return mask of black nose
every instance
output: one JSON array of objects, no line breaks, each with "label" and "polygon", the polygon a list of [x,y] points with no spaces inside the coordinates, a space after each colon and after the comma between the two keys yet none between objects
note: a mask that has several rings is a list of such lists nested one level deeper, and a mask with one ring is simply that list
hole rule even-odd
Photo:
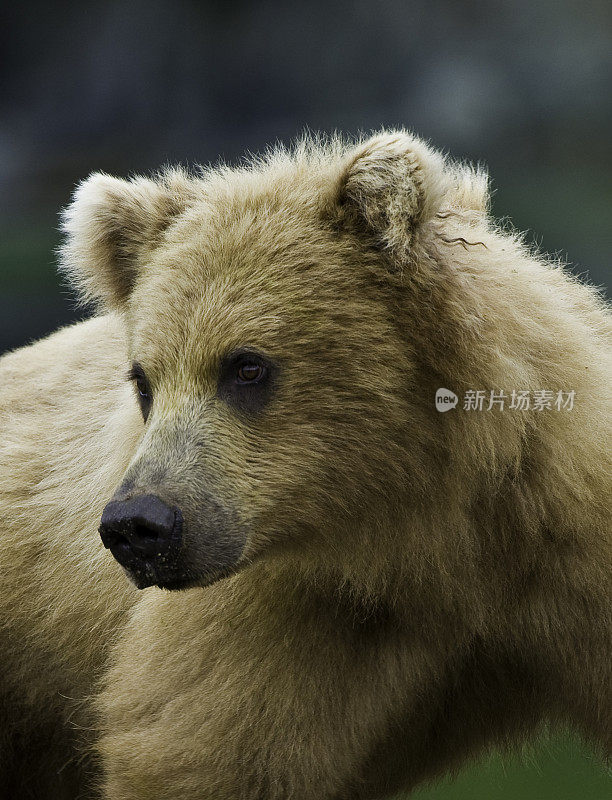
[{"label": "black nose", "polygon": [[127,500],[112,501],[108,503],[103,512],[99,529],[103,544],[124,567],[139,571],[144,567],[157,562],[167,563],[170,555],[180,547],[182,520],[181,511],[177,508],[172,508],[155,495],[140,495]]}]

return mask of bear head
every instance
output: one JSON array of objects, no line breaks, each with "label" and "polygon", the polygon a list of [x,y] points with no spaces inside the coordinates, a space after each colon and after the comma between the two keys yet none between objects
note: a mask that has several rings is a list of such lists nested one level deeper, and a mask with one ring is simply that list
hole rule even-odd
[{"label": "bear head", "polygon": [[[83,299],[120,318],[127,333],[126,369],[142,412],[142,438],[125,475],[102,519],[102,537],[139,587],[154,585],[172,589],[209,584],[263,558],[294,557],[296,564],[313,560],[348,563],[354,558],[367,573],[383,532],[398,529],[398,517],[430,491],[435,459],[420,382],[436,379],[425,373],[421,351],[430,335],[409,314],[416,291],[421,308],[437,290],[432,242],[453,174],[443,158],[420,140],[403,131],[379,134],[356,143],[305,141],[290,152],[279,149],[240,168],[219,167],[193,175],[174,169],[152,178],[119,179],[96,173],[81,184],[63,217],[62,268]],[[465,190],[455,184],[455,198]]]}]

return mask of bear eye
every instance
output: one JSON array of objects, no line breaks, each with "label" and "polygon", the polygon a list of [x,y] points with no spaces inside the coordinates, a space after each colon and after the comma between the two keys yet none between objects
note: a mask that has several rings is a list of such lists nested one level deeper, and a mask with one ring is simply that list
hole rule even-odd
[{"label": "bear eye", "polygon": [[140,395],[143,399],[149,399],[149,388],[147,382],[142,378],[136,379],[136,384],[138,391]]},{"label": "bear eye", "polygon": [[138,362],[134,362],[128,374],[128,379],[134,382],[137,392],[137,397],[144,421],[146,422],[149,415],[152,402],[152,395],[149,383],[142,367]]},{"label": "bear eye", "polygon": [[277,369],[266,357],[248,347],[234,351],[223,358],[220,365],[218,389],[218,396],[238,410],[248,413],[260,411],[270,399],[276,384],[276,375]]},{"label": "bear eye", "polygon": [[265,376],[265,367],[261,364],[250,362],[246,362],[239,366],[237,373],[237,379],[238,383],[256,383],[262,380]]}]

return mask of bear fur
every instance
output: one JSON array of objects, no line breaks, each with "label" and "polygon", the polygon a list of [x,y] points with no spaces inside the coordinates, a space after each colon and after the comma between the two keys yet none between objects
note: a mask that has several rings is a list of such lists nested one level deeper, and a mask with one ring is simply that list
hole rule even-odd
[{"label": "bear fur", "polygon": [[[491,220],[485,174],[448,160],[405,131],[383,132],[359,141],[307,139],[290,151],[278,149],[239,168],[219,167],[191,175],[179,170],[125,181],[97,173],[81,184],[64,215],[63,271],[97,314],[0,360],[0,642],[2,654],[0,768],[2,798],[100,796],[106,800],[349,800],[382,798],[456,769],[487,748],[513,746],[547,724],[573,727],[605,756],[612,750],[610,451],[610,317],[599,295]],[[152,493],[183,509],[185,590],[137,589],[100,540],[98,525],[107,501]],[[463,397],[469,390],[576,392],[573,409],[465,410],[436,411],[434,396],[441,386]],[[274,363],[275,378],[257,406],[220,391],[220,365],[227,354],[247,346]],[[153,403],[145,423],[127,372],[134,361],[145,371]],[[240,555],[221,570],[210,564],[210,552],[240,540]]]}]

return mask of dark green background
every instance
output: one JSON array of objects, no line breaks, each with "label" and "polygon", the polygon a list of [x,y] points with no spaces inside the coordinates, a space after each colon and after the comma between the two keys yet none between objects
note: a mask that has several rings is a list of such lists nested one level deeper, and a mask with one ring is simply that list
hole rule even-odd
[{"label": "dark green background", "polygon": [[[257,151],[278,139],[288,142],[305,129],[354,133],[386,126],[408,126],[458,157],[487,163],[493,179],[495,215],[508,218],[544,250],[558,254],[598,285],[608,286],[612,231],[612,5],[606,0],[410,0],[284,3],[278,0],[256,2],[140,0],[77,3],[24,2],[5,9],[0,27],[0,351],[21,345],[76,317],[69,292],[59,284],[54,269],[59,207],[67,203],[74,184],[95,169],[121,175],[152,170],[165,163],[207,163],[221,156],[235,162],[245,150]],[[602,800],[612,797],[612,782],[593,755],[573,739],[560,738],[534,747],[517,760],[492,758],[466,770],[459,778],[416,794],[420,800]]]}]

